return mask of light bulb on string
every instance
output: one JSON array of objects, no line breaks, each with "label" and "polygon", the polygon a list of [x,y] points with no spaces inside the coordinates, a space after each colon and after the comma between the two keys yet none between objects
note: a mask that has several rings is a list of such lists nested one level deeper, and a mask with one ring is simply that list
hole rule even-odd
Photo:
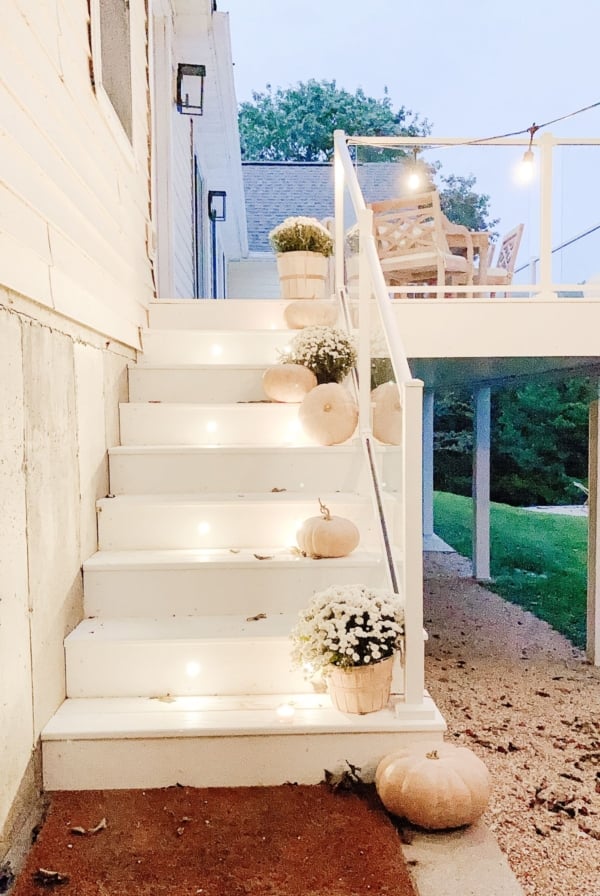
[{"label": "light bulb on string", "polygon": [[413,146],[413,159],[410,164],[406,178],[406,185],[410,191],[415,192],[422,186],[423,177],[422,174],[422,167],[418,161],[418,148]]},{"label": "light bulb on string", "polygon": [[530,136],[528,148],[525,152],[520,163],[518,171],[518,178],[521,183],[530,183],[533,179],[535,175],[535,157],[532,148],[532,142],[535,134],[540,128],[535,123],[527,130]]}]

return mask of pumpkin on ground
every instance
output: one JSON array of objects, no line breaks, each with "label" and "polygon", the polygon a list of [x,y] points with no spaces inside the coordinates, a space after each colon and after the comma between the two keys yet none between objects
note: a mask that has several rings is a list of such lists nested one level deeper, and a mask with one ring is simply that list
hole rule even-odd
[{"label": "pumpkin on ground", "polygon": [[299,419],[305,433],[317,443],[323,445],[330,445],[342,443],[352,436],[356,428],[358,420],[358,407],[350,394],[342,385],[335,383],[326,383],[317,386],[308,393],[301,403],[299,410]]},{"label": "pumpkin on ground", "polygon": [[299,300],[289,303],[284,310],[284,318],[288,327],[292,329],[302,329],[306,327],[319,326],[332,327],[336,325],[338,318],[338,308],[335,302],[328,300]]},{"label": "pumpkin on ground", "polygon": [[263,375],[263,386],[266,396],[274,401],[280,402],[297,403],[301,402],[307,393],[317,385],[316,375],[308,368],[303,365],[291,363],[284,363],[268,368]]},{"label": "pumpkin on ground", "polygon": [[388,382],[380,385],[371,392],[371,399],[373,406],[373,435],[380,441],[386,444],[401,445],[402,429],[402,412],[399,389],[395,382]]},{"label": "pumpkin on ground", "polygon": [[342,517],[332,516],[329,509],[319,498],[321,516],[317,517],[312,517],[305,520],[296,534],[297,544],[301,551],[308,556],[315,559],[322,558],[335,558],[347,556],[357,547],[360,539],[359,531],[352,521]]},{"label": "pumpkin on ground", "polygon": [[487,767],[469,748],[441,743],[416,744],[385,756],[378,765],[375,780],[377,792],[386,809],[392,814],[406,819],[412,823],[429,830],[438,830],[456,828],[473,823],[482,815],[489,801],[491,789],[490,776]]}]

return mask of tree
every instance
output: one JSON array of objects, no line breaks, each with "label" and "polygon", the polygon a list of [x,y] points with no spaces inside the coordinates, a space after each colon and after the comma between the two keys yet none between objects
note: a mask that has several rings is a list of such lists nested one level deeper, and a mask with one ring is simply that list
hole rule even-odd
[{"label": "tree", "polygon": [[489,207],[490,199],[489,195],[476,193],[473,189],[477,179],[472,175],[467,177],[452,175],[441,175],[440,178],[445,187],[440,192],[440,201],[442,210],[449,220],[462,224],[472,231],[492,230],[498,223],[498,219],[491,220]]},{"label": "tree", "polygon": [[[561,504],[581,501],[581,492],[572,482],[587,479],[588,404],[597,394],[589,378],[577,377],[564,382],[532,382],[515,389],[500,390],[492,396],[491,495],[493,500],[518,506],[541,504]],[[471,491],[472,439],[473,416],[471,399],[466,393],[449,392],[436,399],[434,452],[435,488],[468,496]]]},{"label": "tree", "polygon": [[317,81],[312,79],[285,90],[278,88],[274,91],[269,84],[263,93],[254,92],[252,102],[245,102],[240,105],[238,118],[241,142],[242,156],[245,160],[318,162],[329,161],[333,158],[333,132],[339,128],[349,134],[399,136],[419,136],[429,133],[429,124],[402,107],[395,111],[386,90],[383,99],[368,98],[360,87],[354,94],[336,86],[336,81]]}]

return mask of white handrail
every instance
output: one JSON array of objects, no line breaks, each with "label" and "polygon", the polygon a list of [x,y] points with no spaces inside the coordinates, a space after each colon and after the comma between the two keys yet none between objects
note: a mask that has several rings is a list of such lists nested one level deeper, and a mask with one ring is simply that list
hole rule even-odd
[{"label": "white handrail", "polygon": [[[405,704],[422,705],[424,697],[423,587],[422,572],[422,456],[421,452],[422,400],[422,382],[412,377],[406,353],[391,311],[390,297],[378,257],[372,226],[372,211],[367,208],[350,158],[344,133],[336,130],[334,138],[335,180],[335,293],[340,297],[348,326],[351,320],[347,309],[344,276],[344,189],[348,189],[359,227],[359,343],[358,378],[360,439],[367,460],[372,483],[372,497],[392,590],[403,595],[405,610],[404,700]],[[399,509],[393,523],[402,528],[404,551],[400,587],[397,579],[378,475],[373,455],[373,438],[371,430],[370,370],[370,318],[372,305],[378,309],[403,407],[401,470],[402,485]]]}]

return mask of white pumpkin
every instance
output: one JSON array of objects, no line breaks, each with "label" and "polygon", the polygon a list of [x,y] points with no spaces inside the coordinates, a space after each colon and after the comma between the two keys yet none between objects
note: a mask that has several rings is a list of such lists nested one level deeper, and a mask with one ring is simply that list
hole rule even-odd
[{"label": "white pumpkin", "polygon": [[337,304],[329,300],[300,300],[287,304],[284,313],[284,318],[288,327],[292,329],[301,329],[312,326],[321,326],[332,327],[336,325],[339,314]]},{"label": "white pumpkin", "polygon": [[359,531],[352,521],[341,517],[332,516],[329,509],[319,498],[321,516],[312,517],[305,520],[296,534],[297,544],[303,553],[312,558],[335,558],[347,556],[357,547],[360,539]]},{"label": "white pumpkin", "polygon": [[358,407],[347,390],[342,385],[335,383],[325,383],[317,386],[308,393],[302,402],[299,409],[299,419],[305,433],[318,444],[325,445],[338,444],[347,440],[352,436],[356,428],[358,420]]},{"label": "white pumpkin", "polygon": [[402,410],[399,389],[395,382],[388,382],[379,386],[371,392],[371,399],[373,406],[373,436],[385,444],[400,445],[402,437]]},{"label": "white pumpkin", "polygon": [[416,825],[431,830],[439,830],[460,827],[475,822],[483,813],[489,801],[491,791],[490,776],[486,765],[468,748],[441,742],[411,745],[384,757],[377,767],[375,779],[377,792],[386,809],[392,814],[406,819]]},{"label": "white pumpkin", "polygon": [[291,363],[284,363],[269,368],[264,372],[262,381],[265,393],[271,400],[279,402],[298,403],[317,385],[316,375],[309,369],[303,365]]}]

